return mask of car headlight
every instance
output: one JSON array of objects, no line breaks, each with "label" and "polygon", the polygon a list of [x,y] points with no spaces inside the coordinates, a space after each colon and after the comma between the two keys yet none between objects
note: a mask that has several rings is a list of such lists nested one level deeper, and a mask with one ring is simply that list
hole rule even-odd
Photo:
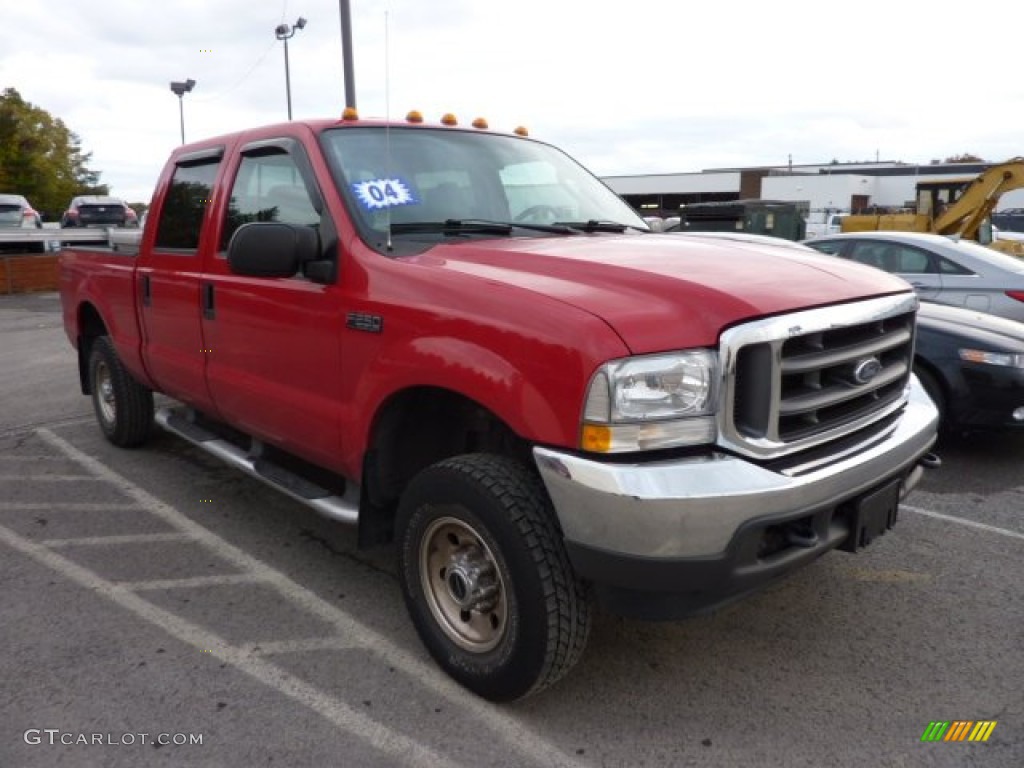
[{"label": "car headlight", "polygon": [[713,351],[704,349],[620,359],[603,364],[592,377],[584,404],[580,446],[583,450],[601,453],[615,453],[711,443],[716,435],[714,415],[718,374],[717,356]]},{"label": "car headlight", "polygon": [[1007,367],[1024,368],[1024,354],[1020,353],[996,352],[963,348],[958,350],[959,357],[964,361],[992,365]]}]

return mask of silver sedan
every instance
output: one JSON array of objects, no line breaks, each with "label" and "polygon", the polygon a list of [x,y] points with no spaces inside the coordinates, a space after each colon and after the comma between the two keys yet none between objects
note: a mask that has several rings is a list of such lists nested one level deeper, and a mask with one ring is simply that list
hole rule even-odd
[{"label": "silver sedan", "polygon": [[1024,261],[972,242],[953,240],[944,236],[909,232],[873,231],[840,234],[806,240],[805,244],[823,253],[841,257],[879,268],[899,276],[911,284],[922,299],[989,313],[1024,322]]}]

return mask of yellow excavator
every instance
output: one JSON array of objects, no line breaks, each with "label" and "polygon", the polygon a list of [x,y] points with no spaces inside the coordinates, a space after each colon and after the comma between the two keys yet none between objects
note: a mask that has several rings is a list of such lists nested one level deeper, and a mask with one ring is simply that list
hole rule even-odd
[{"label": "yellow excavator", "polygon": [[922,181],[917,184],[916,210],[855,214],[842,217],[841,230],[845,232],[888,230],[926,232],[972,240],[1016,256],[1024,256],[1024,241],[993,238],[990,217],[1003,193],[1024,187],[1024,157],[1016,157],[1004,163],[994,165],[973,178],[949,179],[938,181]]}]

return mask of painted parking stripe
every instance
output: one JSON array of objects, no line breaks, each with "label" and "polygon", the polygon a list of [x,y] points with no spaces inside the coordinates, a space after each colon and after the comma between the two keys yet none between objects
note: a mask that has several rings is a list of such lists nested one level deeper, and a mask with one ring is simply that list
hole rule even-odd
[{"label": "painted parking stripe", "polygon": [[1024,540],[1024,533],[1002,528],[979,522],[955,516],[948,515],[916,507],[900,504],[900,510],[907,510],[923,516],[929,517],[977,529],[1011,538]]},{"label": "painted parking stripe", "polygon": [[136,544],[191,541],[191,537],[186,533],[178,532],[168,532],[164,533],[154,533],[83,537],[48,539],[40,543],[51,548],[64,548],[78,546],[112,546],[128,544]]},{"label": "painted parking stripe", "polygon": [[163,630],[181,642],[210,654],[235,667],[261,682],[312,709],[332,723],[360,737],[377,749],[392,756],[400,763],[418,766],[455,765],[449,757],[438,753],[370,718],[341,701],[326,694],[288,672],[230,645],[221,637],[155,605],[103,578],[46,547],[19,536],[4,526],[0,526],[0,541],[47,566],[72,581],[110,600]]},{"label": "painted parking stripe", "polygon": [[169,579],[158,579],[132,582],[126,581],[116,582],[118,586],[124,589],[137,592],[146,591],[201,588],[211,586],[227,586],[239,584],[258,584],[262,581],[258,574],[242,573],[244,574],[227,574]]},{"label": "painted parking stripe", "polygon": [[[518,752],[545,766],[565,766],[569,768],[581,768],[587,764],[566,753],[516,720],[503,708],[467,692],[431,663],[422,661],[384,635],[368,627],[349,614],[302,587],[278,571],[219,537],[46,428],[36,432],[43,441],[90,473],[107,481],[144,510],[163,520],[243,571],[258,577],[263,583],[277,590],[286,600],[329,623],[350,643],[371,652],[392,666],[407,674],[438,695],[470,711],[474,719],[483,723]],[[119,594],[129,590],[119,589]]]},{"label": "painted parking stripe", "polygon": [[138,511],[138,505],[134,503],[103,503],[81,502],[64,502],[57,504],[50,502],[0,502],[0,513],[8,512],[35,511],[78,513],[116,511]]},{"label": "painted parking stripe", "polygon": [[[92,477],[88,475],[32,475],[32,482],[97,482],[98,478]],[[25,473],[14,474],[0,473],[0,483],[5,482],[23,482],[26,478]]]},{"label": "painted parking stripe", "polygon": [[246,653],[260,656],[290,653],[301,653],[326,650],[336,651],[355,649],[355,645],[339,637],[322,637],[293,640],[250,643],[241,645],[240,649]]}]

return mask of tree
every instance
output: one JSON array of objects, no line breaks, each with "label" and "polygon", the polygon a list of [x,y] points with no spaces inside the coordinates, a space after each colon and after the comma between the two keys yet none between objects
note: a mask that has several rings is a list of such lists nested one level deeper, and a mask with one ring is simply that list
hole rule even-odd
[{"label": "tree", "polygon": [[971,153],[963,153],[958,155],[954,155],[946,158],[943,162],[948,163],[980,163],[987,162],[980,157]]},{"label": "tree", "polygon": [[100,173],[87,168],[92,153],[82,153],[79,137],[67,128],[62,120],[23,99],[15,88],[7,88],[0,95],[0,191],[24,195],[37,208],[52,218],[68,204],[72,197],[82,194],[109,194],[109,187],[99,183]]}]

